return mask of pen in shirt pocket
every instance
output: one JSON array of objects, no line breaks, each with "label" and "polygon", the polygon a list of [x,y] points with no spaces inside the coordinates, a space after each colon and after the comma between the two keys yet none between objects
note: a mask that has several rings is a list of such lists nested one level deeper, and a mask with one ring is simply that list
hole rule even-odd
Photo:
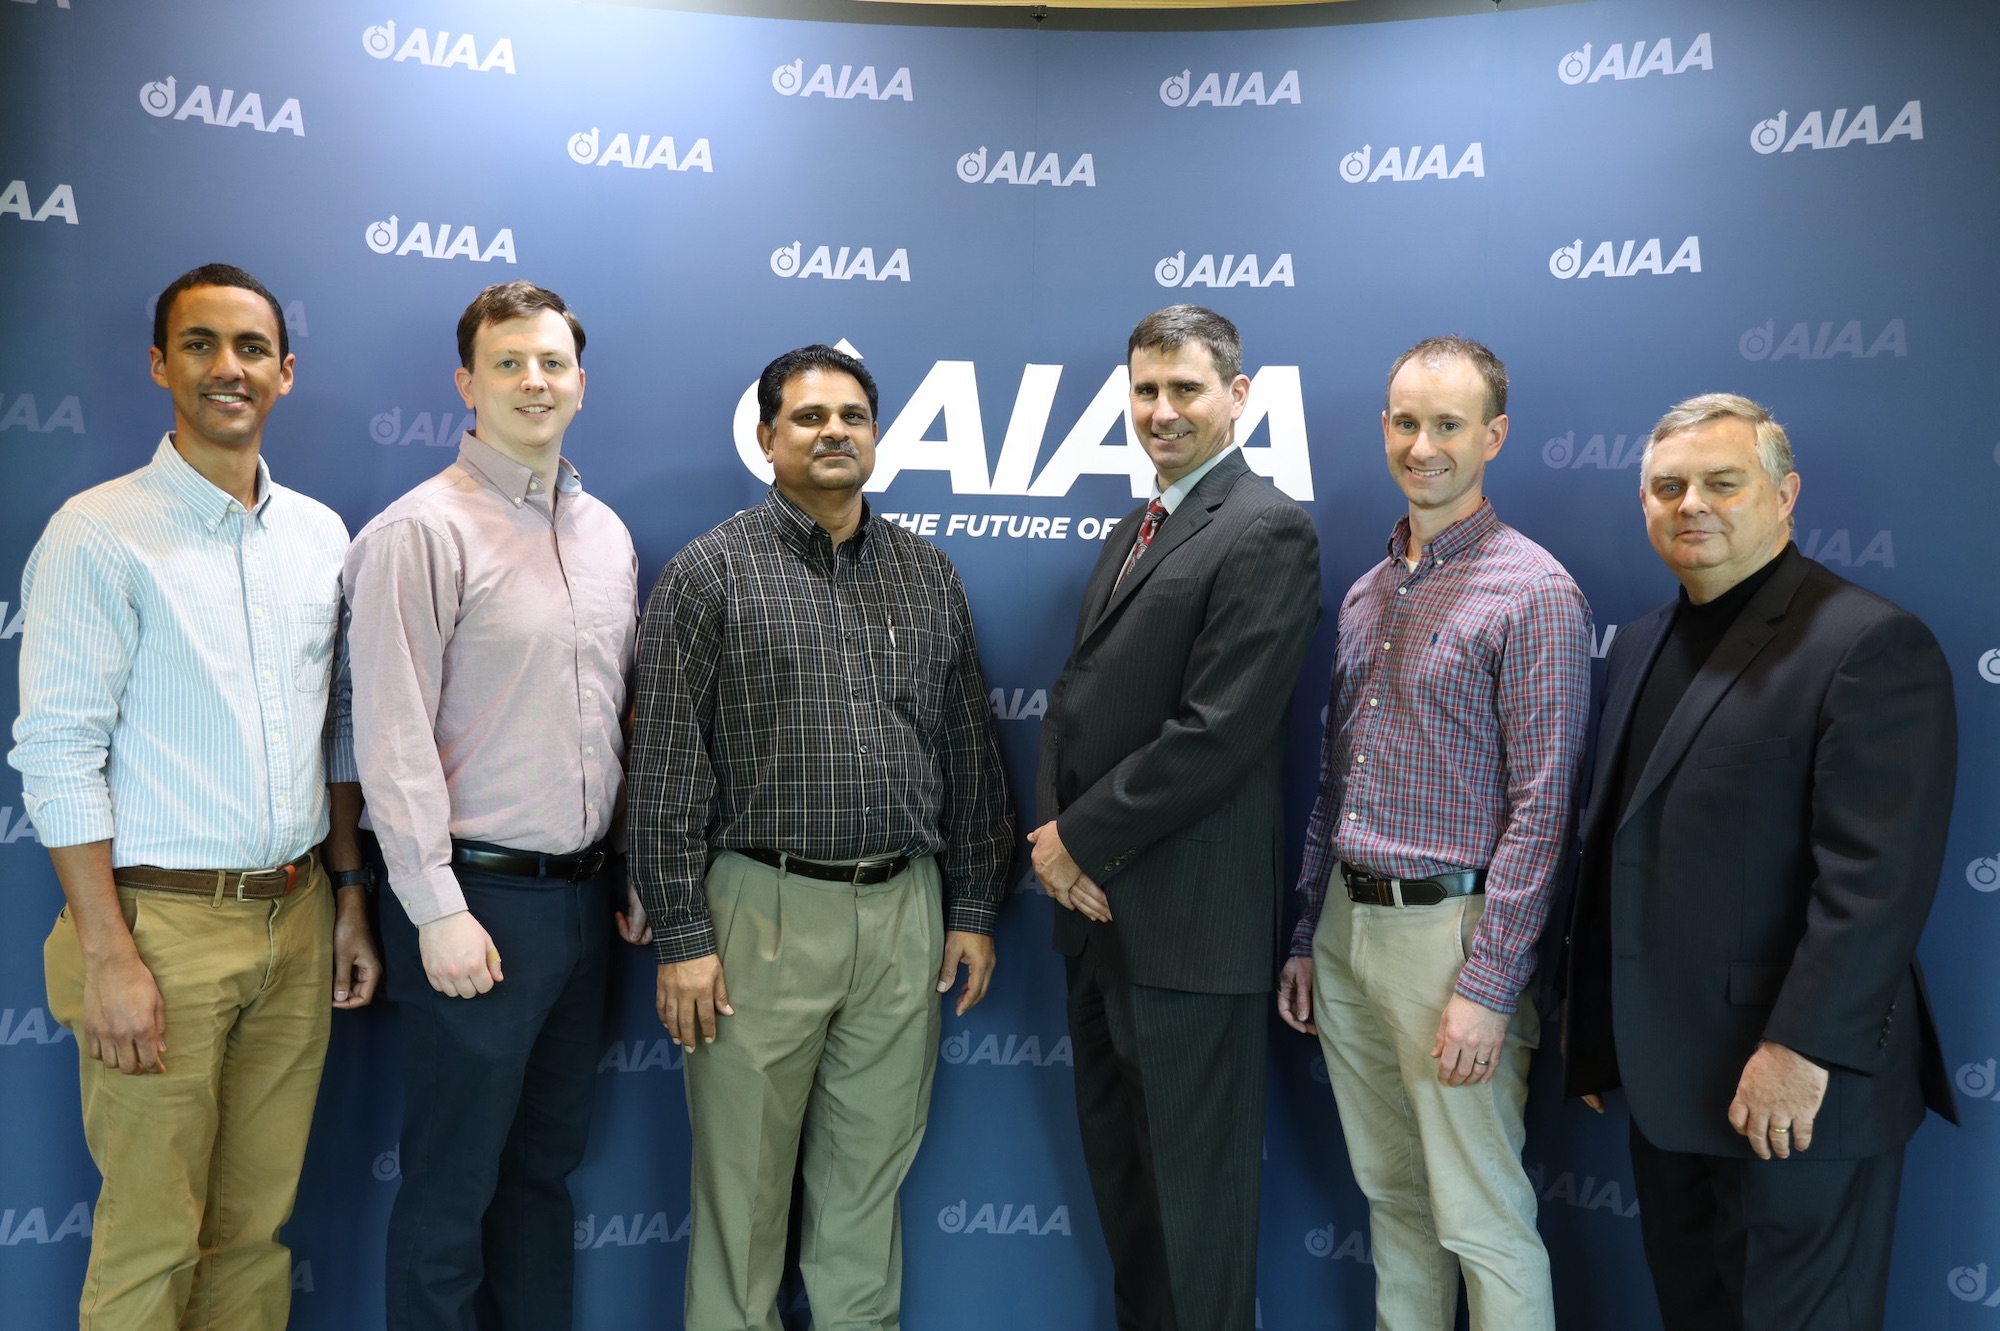
[{"label": "pen in shirt pocket", "polygon": [[884,615],[888,623],[888,638],[891,649],[894,650],[895,646],[895,627],[892,615]]}]

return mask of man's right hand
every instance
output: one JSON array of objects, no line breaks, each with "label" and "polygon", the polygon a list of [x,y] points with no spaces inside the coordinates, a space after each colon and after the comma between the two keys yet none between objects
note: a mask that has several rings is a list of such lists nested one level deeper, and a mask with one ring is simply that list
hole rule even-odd
[{"label": "man's right hand", "polygon": [[1277,998],[1278,1013],[1285,1024],[1296,1031],[1309,1034],[1317,1034],[1312,1019],[1313,997],[1313,961],[1309,956],[1290,957],[1285,963],[1280,973]]},{"label": "man's right hand", "polygon": [[486,993],[503,980],[501,958],[488,933],[466,909],[418,926],[421,958],[429,984],[440,993],[468,999]]},{"label": "man's right hand", "polygon": [[656,1000],[658,1015],[674,1041],[690,1053],[696,1048],[697,1035],[705,1042],[713,1042],[717,1035],[716,1014],[732,1015],[720,956],[712,954],[685,962],[660,964],[657,971]]},{"label": "man's right hand", "polygon": [[84,965],[83,1047],[88,1054],[112,1069],[131,1075],[165,1072],[165,1007],[155,979],[136,951],[129,949],[119,958]]}]

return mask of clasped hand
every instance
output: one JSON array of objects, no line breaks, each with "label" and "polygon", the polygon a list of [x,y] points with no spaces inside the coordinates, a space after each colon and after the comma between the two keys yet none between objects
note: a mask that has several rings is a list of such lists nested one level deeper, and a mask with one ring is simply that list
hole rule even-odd
[{"label": "clasped hand", "polygon": [[1069,854],[1061,839],[1056,821],[1052,820],[1029,833],[1033,868],[1046,893],[1060,905],[1099,922],[1109,923],[1112,918],[1108,897],[1102,888],[1089,877]]}]

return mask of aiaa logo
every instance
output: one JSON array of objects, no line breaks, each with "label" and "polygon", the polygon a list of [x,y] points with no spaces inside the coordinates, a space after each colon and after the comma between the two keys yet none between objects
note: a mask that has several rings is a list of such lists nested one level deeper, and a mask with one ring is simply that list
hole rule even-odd
[{"label": "aiaa logo", "polygon": [[[0,806],[0,843],[11,844],[23,840],[29,840],[39,844],[39,836],[30,817],[25,810],[16,813],[12,806]],[[0,618],[6,619],[6,626],[0,633],[0,640],[19,637],[25,616],[25,605],[15,610],[11,617],[7,616],[8,603],[0,601]]]},{"label": "aiaa logo", "polygon": [[671,1224],[666,1212],[655,1212],[649,1217],[644,1213],[635,1213],[629,1217],[614,1214],[600,1227],[593,1212],[574,1222],[573,1245],[576,1250],[638,1246],[650,1243],[670,1244],[685,1241],[691,1235],[691,1212],[684,1215],[678,1225]]},{"label": "aiaa logo", "polygon": [[[42,1007],[22,1009],[17,1022],[15,1008],[0,1009],[0,1046],[13,1046],[30,1043],[40,1046],[65,1042],[72,1038],[68,1029],[53,1020]],[[0,815],[11,810],[0,809]]]},{"label": "aiaa logo", "polygon": [[1989,683],[2000,684],[2000,649],[1986,651],[1979,659],[1978,670],[1980,677]]},{"label": "aiaa logo", "polygon": [[1347,1231],[1344,1239],[1333,1221],[1324,1226],[1307,1229],[1303,1239],[1305,1250],[1312,1257],[1336,1261],[1349,1261],[1359,1264],[1372,1265],[1372,1254],[1366,1231],[1358,1229]]},{"label": "aiaa logo", "polygon": [[1372,158],[1372,144],[1348,153],[1340,159],[1339,175],[1346,183],[1375,183],[1379,181],[1409,182],[1429,178],[1452,180],[1464,175],[1484,178],[1482,143],[1474,141],[1452,160],[1445,144],[1432,145],[1426,154],[1422,145],[1411,145],[1406,158],[1401,147],[1392,146],[1377,160]]},{"label": "aiaa logo", "polygon": [[1192,70],[1185,70],[1162,81],[1159,88],[1160,99],[1168,106],[1177,108],[1204,105],[1234,107],[1246,105],[1269,106],[1284,102],[1296,105],[1301,104],[1298,70],[1284,71],[1267,94],[1265,75],[1260,71],[1250,72],[1247,76],[1239,72],[1206,74],[1196,87]]},{"label": "aiaa logo", "polygon": [[1816,528],[1810,530],[1799,542],[1801,550],[1806,556],[1826,564],[1844,567],[1860,567],[1873,564],[1886,568],[1896,567],[1892,533],[1886,530],[1877,531],[1862,544],[1858,556],[1854,552],[1856,541],[1848,529],[1835,529],[1825,532]]},{"label": "aiaa logo", "polygon": [[1954,1081],[1960,1093],[1971,1099],[1982,1100],[2000,1099],[2000,1079],[1996,1079],[1996,1059],[1989,1058],[1981,1062],[1964,1064],[1956,1070]]},{"label": "aiaa logo", "polygon": [[424,27],[413,28],[399,46],[397,42],[397,24],[393,21],[365,28],[361,36],[362,47],[368,55],[379,60],[412,61],[425,66],[447,68],[456,66],[479,72],[502,70],[511,76],[516,73],[511,38],[501,38],[491,45],[483,59],[479,56],[477,39],[471,34],[461,34],[454,44],[448,31],[440,30],[433,39]]},{"label": "aiaa logo", "polygon": [[404,446],[419,443],[433,447],[457,447],[463,432],[473,430],[475,423],[475,412],[465,412],[460,416],[449,410],[438,414],[435,420],[430,412],[418,412],[411,415],[408,426],[404,424],[405,414],[399,406],[370,417],[369,435],[377,444]]},{"label": "aiaa logo", "polygon": [[589,130],[570,135],[566,146],[568,157],[579,165],[613,166],[620,165],[632,169],[664,168],[676,172],[696,170],[712,174],[711,150],[708,138],[698,138],[688,149],[685,155],[677,157],[675,139],[669,135],[662,135],[655,142],[649,134],[639,134],[635,139],[626,132],[619,132],[606,144],[601,145],[599,129],[594,126]]},{"label": "aiaa logo", "polygon": [[1799,120],[1787,137],[1788,110],[1754,124],[1750,132],[1750,145],[1760,154],[1788,153],[1803,147],[1815,149],[1843,148],[1857,142],[1872,145],[1885,144],[1901,136],[1916,141],[1924,138],[1920,101],[1909,100],[1885,129],[1878,132],[1877,108],[1872,104],[1864,106],[1848,120],[1848,108],[1836,108],[1828,122],[1822,122],[1822,112],[1815,109]]},{"label": "aiaa logo", "polygon": [[1694,68],[1713,70],[1710,33],[1697,34],[1676,60],[1671,38],[1662,37],[1653,43],[1650,54],[1646,54],[1648,42],[1644,39],[1634,42],[1628,62],[1623,43],[1616,43],[1605,49],[1593,66],[1593,45],[1589,43],[1562,56],[1557,63],[1558,78],[1565,84],[1595,83],[1603,79],[1625,80],[1643,78],[1655,72],[1671,76]]},{"label": "aiaa logo", "polygon": [[[876,469],[866,488],[871,494],[885,491],[905,470],[948,472],[954,494],[1064,496],[1082,475],[1125,475],[1135,499],[1149,495],[1156,470],[1131,429],[1128,414],[1129,374],[1125,364],[1115,366],[1044,464],[1040,459],[1064,366],[1025,365],[998,455],[990,464],[974,361],[937,361],[879,439]],[[1235,435],[1250,466],[1295,500],[1312,500],[1313,486],[1299,366],[1269,365],[1257,369]],[[741,461],[752,474],[768,483],[773,475],[756,441],[756,384],[746,385],[733,418],[733,435]],[[1249,441],[1268,420],[1270,444],[1253,446]],[[943,437],[930,437],[941,416]],[[839,348],[860,354],[843,341]]]},{"label": "aiaa logo", "polygon": [[1092,154],[1087,152],[1073,159],[1068,172],[1064,174],[1058,152],[1050,152],[1039,156],[1032,150],[1022,152],[1017,164],[1015,151],[1007,150],[988,166],[988,149],[982,145],[977,151],[962,154],[957,160],[956,169],[959,179],[966,183],[1010,183],[1020,185],[1048,184],[1064,187],[1077,184],[1095,188],[1094,163]]},{"label": "aiaa logo", "polygon": [[817,95],[830,99],[850,100],[857,98],[879,101],[894,99],[912,102],[914,98],[909,67],[898,67],[885,83],[878,84],[877,70],[871,65],[862,66],[857,76],[852,65],[842,65],[836,77],[830,64],[820,64],[808,78],[804,72],[803,58],[775,67],[771,76],[771,85],[780,95],[804,98]]},{"label": "aiaa logo", "polygon": [[27,221],[44,222],[53,219],[60,219],[72,225],[78,225],[77,209],[72,187],[69,183],[56,184],[38,208],[33,207],[27,184],[22,180],[11,180],[0,194],[0,216],[13,215]]},{"label": "aiaa logo", "polygon": [[1988,1265],[1982,1262],[1975,1267],[1959,1266],[1947,1273],[1947,1287],[1954,1296],[1965,1302],[1983,1302],[1986,1307],[2000,1307],[2000,1289],[1988,1295]]},{"label": "aiaa logo", "polygon": [[1039,1217],[1035,1204],[1001,1204],[996,1211],[996,1204],[987,1201],[969,1214],[969,1202],[962,1200],[939,1211],[937,1219],[939,1228],[947,1234],[987,1233],[997,1235],[1025,1234],[1035,1236],[1058,1234],[1068,1236],[1072,1233],[1067,1205],[1055,1205],[1044,1220]]},{"label": "aiaa logo", "polygon": [[[19,428],[27,432],[51,433],[59,429],[66,429],[77,436],[86,433],[79,398],[73,395],[63,397],[45,419],[39,416],[36,399],[33,394],[16,394],[0,415],[0,433]],[[0,392],[0,403],[7,402],[6,394]]]},{"label": "aiaa logo", "polygon": [[1660,238],[1650,238],[1635,252],[1636,240],[1626,239],[1620,249],[1617,242],[1607,240],[1599,243],[1587,262],[1583,258],[1584,242],[1580,239],[1551,253],[1548,262],[1549,272],[1558,279],[1587,278],[1595,274],[1611,277],[1628,277],[1642,274],[1665,275],[1680,271],[1698,273],[1703,270],[1698,236],[1688,236],[1663,265]]},{"label": "aiaa logo", "polygon": [[684,1065],[684,1052],[679,1045],[666,1037],[653,1040],[636,1039],[629,1041],[613,1040],[595,1068],[598,1073],[613,1071],[623,1073],[646,1071],[656,1069],[668,1071],[681,1070]]},{"label": "aiaa logo", "polygon": [[25,1242],[44,1244],[58,1242],[70,1237],[88,1239],[91,1234],[91,1212],[89,1203],[79,1201],[72,1206],[54,1230],[50,1229],[46,1212],[40,1207],[28,1208],[24,1214],[11,1207],[0,1212],[0,1246],[16,1246]]},{"label": "aiaa logo", "polygon": [[298,137],[305,135],[298,98],[286,98],[267,123],[261,94],[249,91],[239,97],[233,89],[224,88],[218,99],[207,84],[198,84],[176,104],[176,77],[169,76],[164,80],[145,83],[139,90],[140,105],[155,118],[173,117],[176,121],[194,119],[219,127],[248,127],[268,133],[288,130]]},{"label": "aiaa logo", "polygon": [[1245,286],[1265,288],[1275,285],[1295,286],[1293,257],[1290,252],[1280,253],[1267,270],[1260,273],[1258,256],[1253,253],[1243,255],[1225,254],[1220,261],[1211,253],[1201,254],[1191,266],[1187,261],[1187,253],[1183,250],[1157,261],[1153,269],[1156,282],[1163,287],[1226,287]]},{"label": "aiaa logo", "polygon": [[1592,1175],[1586,1174],[1580,1183],[1572,1171],[1564,1170],[1549,1182],[1543,1164],[1527,1165],[1526,1173],[1538,1197],[1545,1203],[1561,1202],[1576,1208],[1589,1211],[1606,1211],[1625,1218],[1636,1218],[1639,1208],[1636,1193],[1628,1205],[1619,1181],[1608,1178],[1601,1183]]},{"label": "aiaa logo", "polygon": [[375,1156],[371,1166],[372,1175],[378,1182],[388,1182],[401,1178],[399,1147],[393,1147]]},{"label": "aiaa logo", "polygon": [[873,248],[865,246],[855,249],[842,245],[836,250],[825,244],[817,246],[801,263],[801,256],[805,253],[802,241],[794,241],[791,245],[779,247],[771,252],[768,265],[773,273],[784,278],[820,278],[826,280],[846,281],[858,278],[871,281],[899,280],[908,283],[911,279],[907,249],[900,246],[891,252],[878,271]]},{"label": "aiaa logo", "polygon": [[1576,444],[1576,431],[1568,430],[1562,435],[1546,440],[1540,454],[1546,466],[1556,469],[1582,469],[1588,467],[1604,470],[1624,470],[1636,466],[1641,459],[1649,432],[1642,431],[1631,434],[1619,433],[1608,440],[1605,433],[1592,434],[1580,449]]},{"label": "aiaa logo", "polygon": [[2000,853],[1992,857],[1976,858],[1966,866],[1965,875],[1969,884],[1974,890],[1984,893],[1990,893],[2000,889]]},{"label": "aiaa logo", "polygon": [[514,235],[511,228],[501,228],[485,248],[481,249],[477,229],[470,225],[459,228],[454,236],[451,223],[437,223],[434,236],[431,223],[419,222],[399,240],[399,218],[392,214],[386,221],[378,220],[365,229],[364,238],[369,248],[378,255],[415,255],[436,259],[463,257],[480,262],[489,262],[496,258],[515,265]]},{"label": "aiaa logo", "polygon": [[[1047,690],[1043,689],[1028,691],[1023,688],[1015,688],[1010,695],[1005,688],[993,688],[988,699],[997,720],[1012,721],[1037,719],[1046,715],[1048,708]],[[1069,1062],[1065,1054],[1064,1062]]]},{"label": "aiaa logo", "polygon": [[1816,339],[1811,323],[1803,321],[1794,323],[1782,339],[1777,339],[1774,319],[1747,330],[1738,338],[1739,354],[1748,361],[1780,360],[1790,357],[1802,360],[1826,360],[1845,356],[1858,359],[1887,355],[1902,357],[1907,355],[1905,322],[1901,318],[1888,320],[1871,340],[1866,338],[1861,320],[1847,320],[1833,336],[1834,322],[1828,321],[1818,323]]},{"label": "aiaa logo", "polygon": [[987,1034],[974,1049],[970,1032],[961,1030],[941,1041],[940,1056],[945,1063],[955,1066],[973,1066],[983,1064],[998,1066],[1074,1066],[1070,1038],[1066,1035],[1059,1037],[1044,1054],[1039,1036],[1010,1034],[1004,1040],[997,1034]]}]

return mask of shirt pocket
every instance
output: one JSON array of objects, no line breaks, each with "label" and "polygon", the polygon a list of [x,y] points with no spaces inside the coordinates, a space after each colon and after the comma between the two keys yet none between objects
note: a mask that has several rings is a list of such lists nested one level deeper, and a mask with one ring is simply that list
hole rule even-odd
[{"label": "shirt pocket", "polygon": [[890,705],[919,734],[933,731],[940,715],[945,681],[951,668],[953,652],[949,636],[930,624],[898,623],[885,629],[886,665],[883,675]]},{"label": "shirt pocket", "polygon": [[293,607],[291,615],[291,647],[293,680],[298,691],[310,694],[324,694],[329,687],[334,651],[336,625],[340,602],[335,600],[309,602]]}]

